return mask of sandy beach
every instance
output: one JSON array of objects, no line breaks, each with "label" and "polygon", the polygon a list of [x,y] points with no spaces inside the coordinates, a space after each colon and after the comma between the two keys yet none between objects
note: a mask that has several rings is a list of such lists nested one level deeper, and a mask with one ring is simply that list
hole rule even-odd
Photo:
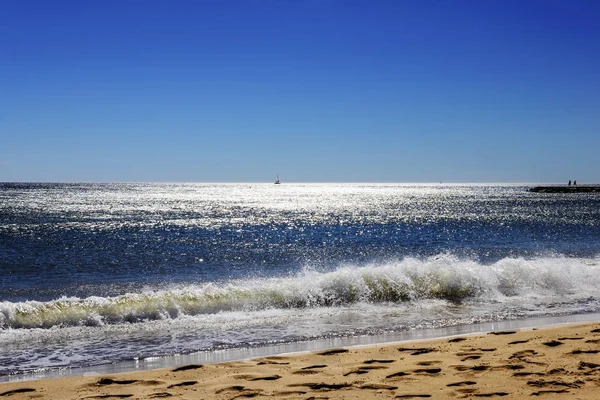
[{"label": "sandy beach", "polygon": [[502,331],[415,342],[388,343],[379,345],[331,349],[319,352],[290,354],[235,362],[201,365],[186,365],[170,369],[143,371],[103,376],[72,377],[0,384],[0,397],[15,399],[114,399],[121,398],[144,399],[168,398],[181,399],[241,399],[246,398],[329,399],[430,398],[434,399],[491,397],[516,398],[539,396],[550,398],[597,399],[600,388],[600,323],[592,323],[513,331]]}]

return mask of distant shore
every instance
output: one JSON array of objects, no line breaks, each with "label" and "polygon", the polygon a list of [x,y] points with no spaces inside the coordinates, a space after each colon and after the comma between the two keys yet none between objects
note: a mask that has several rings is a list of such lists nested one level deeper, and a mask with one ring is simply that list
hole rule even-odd
[{"label": "distant shore", "polygon": [[530,192],[541,193],[600,193],[600,185],[573,185],[569,186],[567,185],[561,186],[555,185],[557,186],[536,186],[529,189]]},{"label": "distant shore", "polygon": [[216,364],[189,364],[175,368],[118,374],[77,377],[0,384],[0,395],[18,399],[41,397],[49,399],[126,398],[147,399],[169,397],[185,399],[200,398],[226,399],[260,397],[295,399],[320,398],[337,399],[414,398],[440,399],[470,397],[498,397],[517,399],[548,394],[556,398],[596,399],[600,376],[600,322],[585,324],[565,325],[546,328],[496,331],[486,334],[464,335],[440,339],[333,349],[323,351],[289,354]]}]

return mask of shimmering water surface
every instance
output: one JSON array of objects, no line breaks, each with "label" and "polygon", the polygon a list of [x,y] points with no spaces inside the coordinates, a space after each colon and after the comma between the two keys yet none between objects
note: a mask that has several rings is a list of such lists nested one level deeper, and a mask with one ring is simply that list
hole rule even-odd
[{"label": "shimmering water surface", "polygon": [[0,184],[0,375],[23,374],[51,369],[84,367],[122,361],[231,348],[241,348],[480,323],[492,321],[600,312],[600,194],[534,194],[521,185],[270,184]]}]

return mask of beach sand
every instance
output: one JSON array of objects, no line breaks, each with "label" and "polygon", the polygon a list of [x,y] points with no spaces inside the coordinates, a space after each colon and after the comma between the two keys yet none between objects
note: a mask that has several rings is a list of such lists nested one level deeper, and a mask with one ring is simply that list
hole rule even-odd
[{"label": "beach sand", "polygon": [[406,399],[493,398],[516,399],[533,397],[580,399],[600,399],[600,323],[593,323],[514,331],[504,331],[415,342],[406,342],[328,350],[311,353],[300,353],[218,364],[188,365],[170,369],[141,371],[103,376],[74,377],[5,383],[0,384],[0,398],[21,399],[116,399],[120,398],[143,399],[234,399],[257,398],[308,399]]}]

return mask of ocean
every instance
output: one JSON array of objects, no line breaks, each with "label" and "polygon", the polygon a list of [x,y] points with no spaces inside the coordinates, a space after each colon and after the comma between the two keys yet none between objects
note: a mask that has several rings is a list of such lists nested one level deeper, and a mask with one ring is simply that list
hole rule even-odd
[{"label": "ocean", "polygon": [[109,366],[151,367],[161,360],[228,352],[247,354],[265,347],[295,348],[325,340],[385,337],[440,328],[482,326],[491,322],[517,321],[600,312],[600,195],[592,193],[562,194],[529,193],[526,185],[389,184],[99,184],[4,183],[0,185],[0,379],[46,376],[57,371],[76,373]]}]

